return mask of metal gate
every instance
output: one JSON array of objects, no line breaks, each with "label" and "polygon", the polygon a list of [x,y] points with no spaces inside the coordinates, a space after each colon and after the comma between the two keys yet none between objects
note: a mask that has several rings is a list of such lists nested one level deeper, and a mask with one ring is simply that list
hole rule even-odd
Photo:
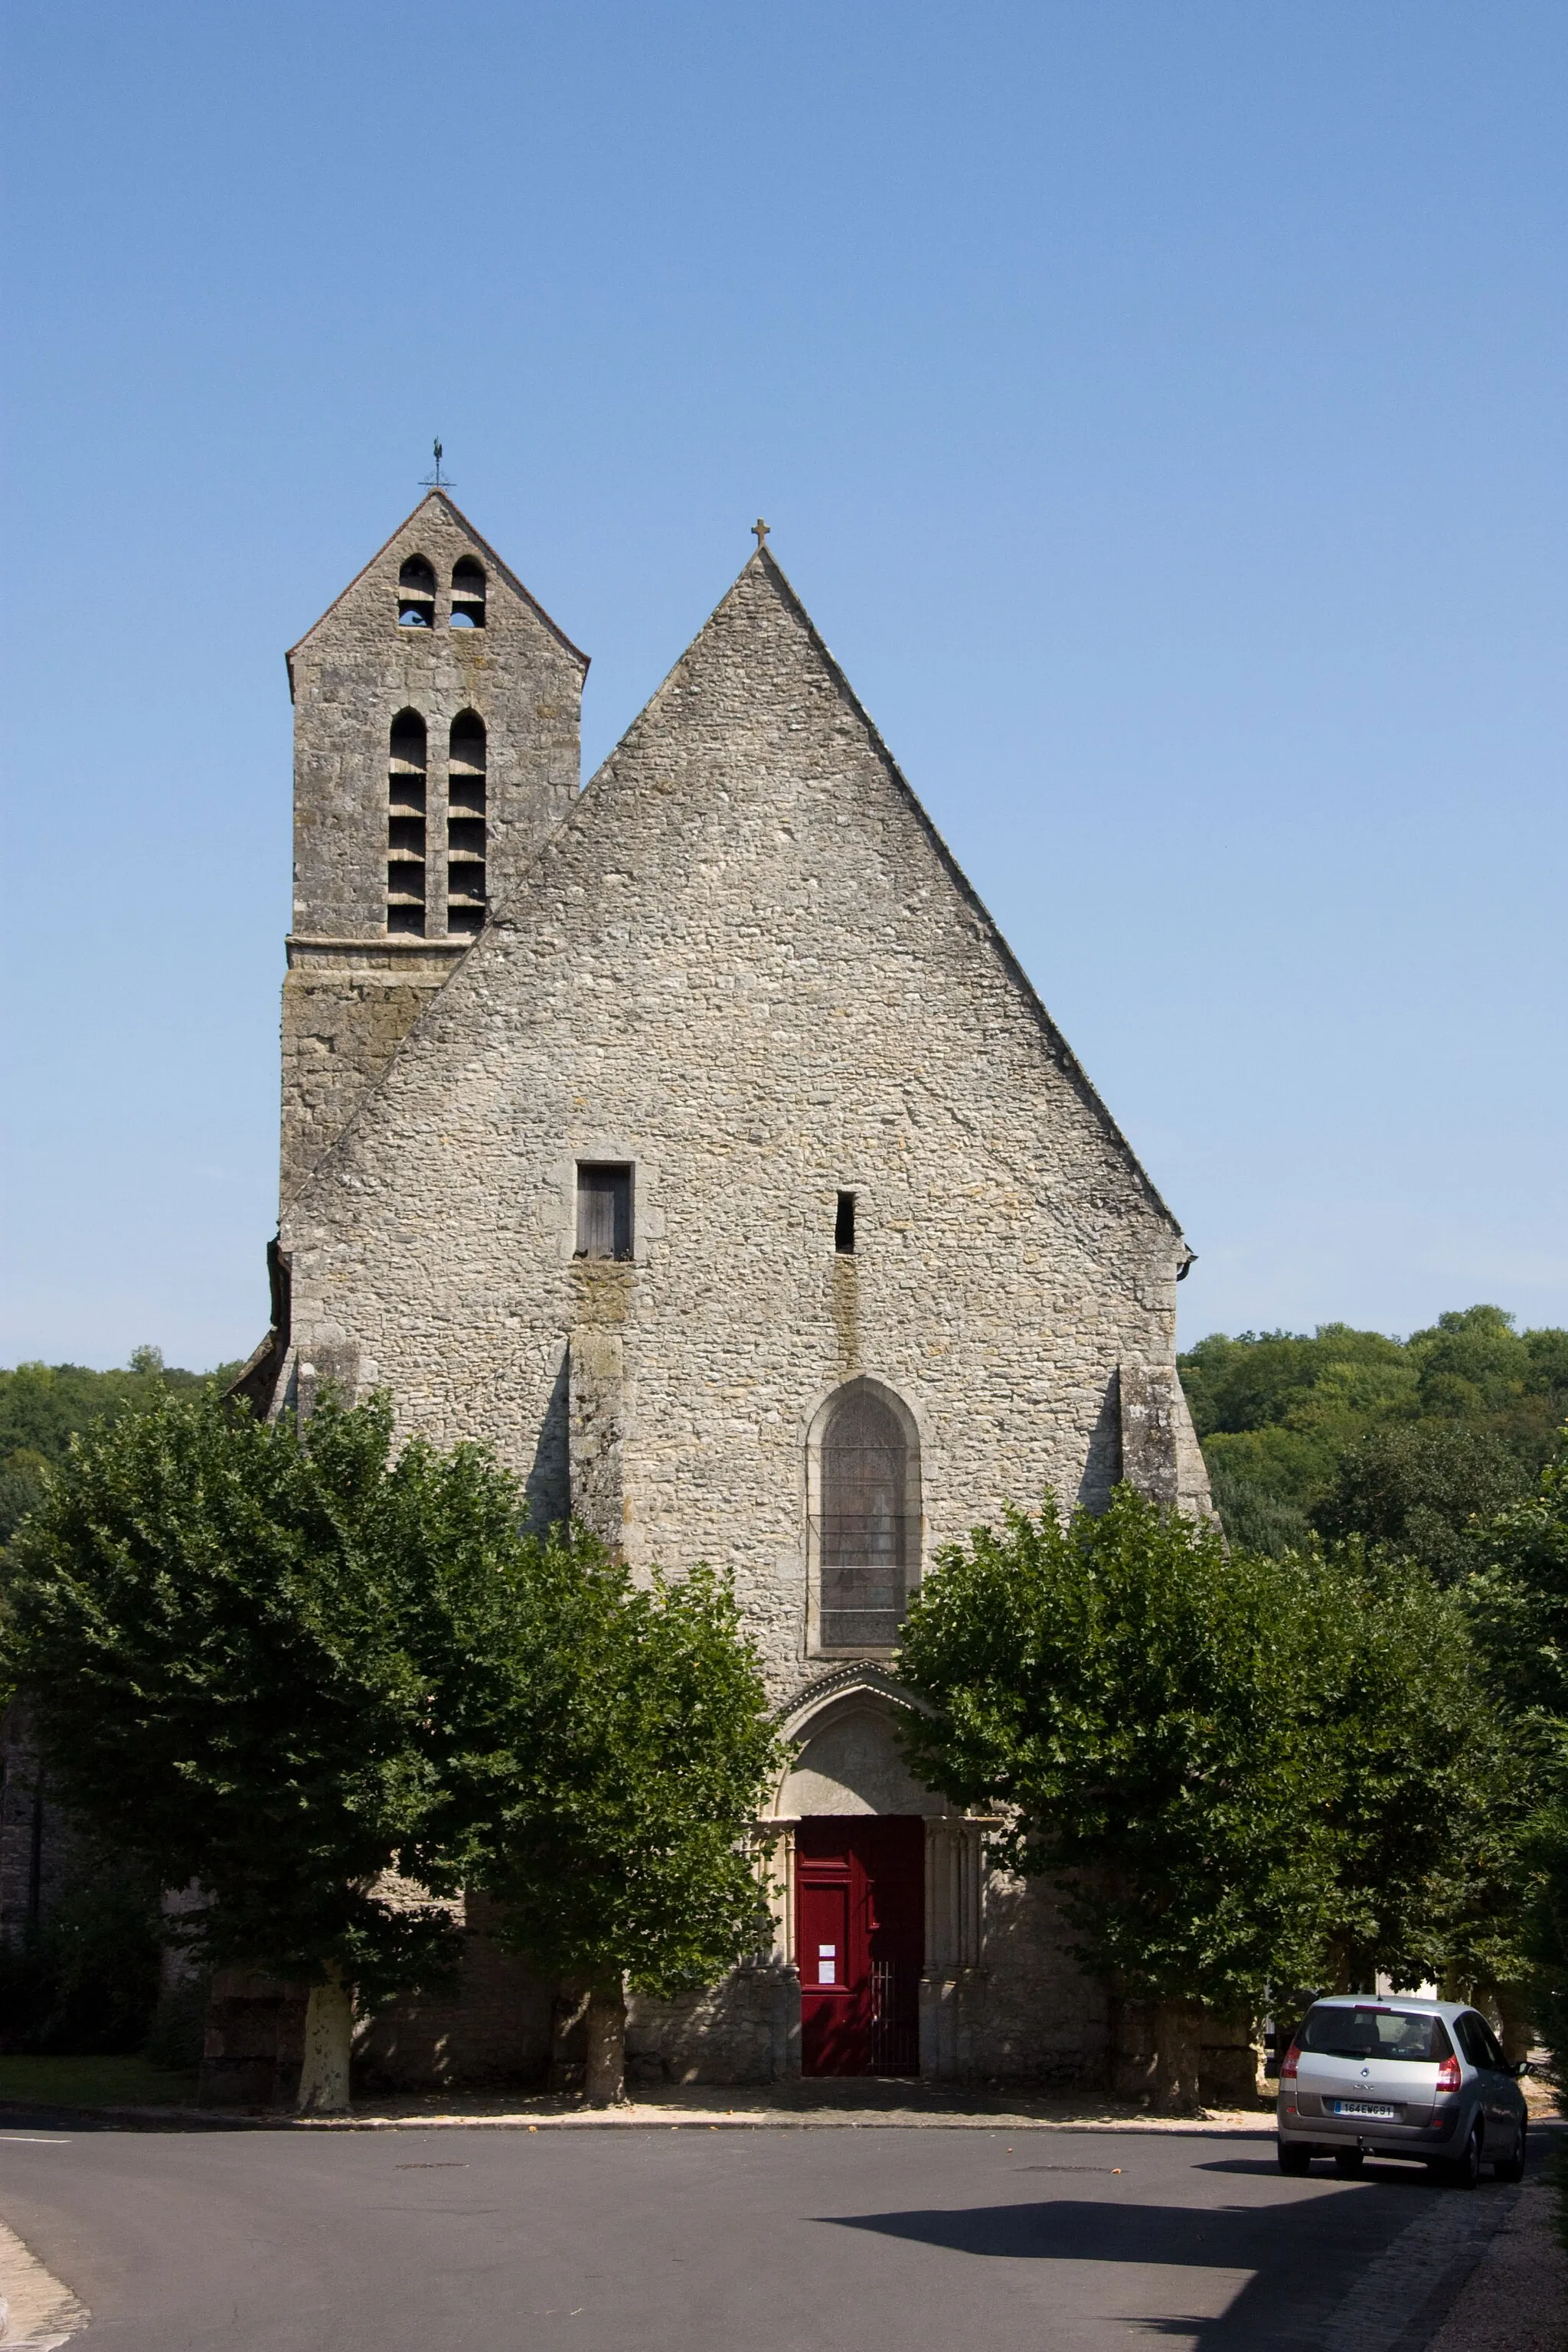
[{"label": "metal gate", "polygon": [[914,2074],[919,2070],[919,1974],[907,1964],[879,1959],[871,1964],[871,2072],[876,2074]]}]

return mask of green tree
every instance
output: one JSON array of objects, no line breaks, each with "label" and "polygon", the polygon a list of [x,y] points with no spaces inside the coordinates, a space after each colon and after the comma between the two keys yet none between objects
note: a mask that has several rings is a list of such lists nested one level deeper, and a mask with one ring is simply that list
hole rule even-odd
[{"label": "green tree", "polygon": [[1312,1522],[1330,1541],[1354,1535],[1421,1561],[1439,1582],[1451,1584],[1482,1568],[1488,1557],[1488,1524],[1527,1490],[1531,1480],[1517,1454],[1493,1432],[1455,1421],[1376,1427],[1341,1456],[1331,1488],[1312,1510]]},{"label": "green tree", "polygon": [[1535,1493],[1499,1517],[1489,1532],[1488,1566],[1469,1581],[1464,1597],[1493,1682],[1510,1716],[1517,1860],[1510,1891],[1513,1900],[1500,1909],[1531,1972],[1530,1990],[1535,2019],[1552,2054],[1559,2084],[1568,2084],[1568,1433],[1565,1429],[1559,1458],[1542,1472]]},{"label": "green tree", "polygon": [[198,1882],[207,1900],[191,1920],[208,1962],[252,1965],[311,1986],[303,2105],[345,2103],[353,1987],[370,2000],[438,1973],[457,1948],[449,1913],[436,1900],[389,1901],[379,1882],[395,1868],[435,1894],[456,1884],[468,1834],[451,1754],[466,1682],[492,1641],[497,1592],[516,1567],[518,1501],[512,1483],[472,1448],[444,1456],[416,1444],[392,1460],[390,1412],[384,1398],[346,1412],[326,1398],[303,1433],[226,1409],[210,1390],[95,1424],[77,1444],[11,1549],[2,1659],[31,1701],[53,1788],[93,1833],[172,1886]]},{"label": "green tree", "polygon": [[1488,1533],[1488,1565],[1468,1590],[1468,1608],[1497,1681],[1515,1713],[1568,1724],[1568,1431],[1564,1429],[1559,1459],[1543,1468],[1534,1492],[1498,1517]]},{"label": "green tree", "polygon": [[[1512,1316],[1492,1305],[1450,1312],[1405,1341],[1335,1323],[1312,1334],[1211,1335],[1178,1360],[1217,1507],[1232,1541],[1278,1556],[1303,1546],[1312,1524],[1388,1541],[1389,1481],[1401,1438],[1418,1432],[1426,1455],[1404,1454],[1406,1483],[1418,1466],[1427,1493],[1413,1497],[1416,1512],[1393,1512],[1423,1558],[1440,1548],[1439,1572],[1454,1573],[1454,1548],[1441,1530],[1461,1531],[1468,1509],[1489,1513],[1509,1498],[1498,1486],[1505,1454],[1526,1485],[1552,1454],[1556,1428],[1568,1410],[1568,1331],[1516,1331]],[[1345,1471],[1348,1458],[1384,1437],[1391,1451],[1375,1477],[1368,1462],[1360,1479]]]},{"label": "green tree", "polygon": [[1102,1517],[1016,1514],[941,1554],[907,1620],[900,1670],[932,1710],[904,1732],[914,1769],[956,1801],[1001,1813],[997,1854],[1007,1867],[1057,1883],[1089,1969],[1157,2013],[1161,2092],[1173,2100],[1195,2095],[1195,2003],[1256,2012],[1267,1992],[1338,1982],[1360,1990],[1381,1968],[1411,1981],[1445,1964],[1490,1866],[1491,1804],[1504,1769],[1500,1735],[1478,1675],[1461,1605],[1415,1562],[1368,1557],[1359,1545],[1276,1560],[1226,1549],[1215,1528],[1165,1513],[1123,1486]]},{"label": "green tree", "polygon": [[782,1762],[757,1657],[742,1634],[729,1582],[700,1567],[681,1581],[642,1585],[579,1530],[533,1545],[521,1584],[509,1647],[498,1653],[509,1694],[492,1685],[482,1706],[494,1722],[489,1751],[472,1759],[479,1788],[471,1809],[489,1822],[477,1876],[502,1906],[505,1937],[542,1969],[578,1983],[587,1993],[588,2096],[602,2104],[623,2096],[626,1989],[663,1997],[710,1982],[759,1945],[763,1901],[747,1840],[766,1785]]},{"label": "green tree", "polygon": [[1047,1875],[1060,1889],[1086,1965],[1130,1999],[1157,2007],[1161,2095],[1179,2101],[1195,2097],[1195,2002],[1231,2011],[1256,2008],[1269,1983],[1313,1981],[1331,1918],[1333,1889],[1324,1807],[1331,1764],[1312,1717],[1317,1670],[1299,1591],[1307,1570],[1226,1550],[1216,1529],[1168,1513],[1121,1486],[1103,1516],[1008,1513],[1001,1530],[981,1528],[939,1555],[907,1618],[900,1671],[932,1710],[904,1733],[914,1769],[957,1801],[1001,1812],[997,1858],[1024,1875]]},{"label": "green tree", "polygon": [[1462,1599],[1412,1559],[1376,1552],[1354,1539],[1301,1562],[1295,1591],[1314,1668],[1311,1709],[1324,1765],[1320,1794],[1332,1876],[1321,1977],[1338,1990],[1369,1990],[1381,1972],[1405,1985],[1441,1978],[1459,1967],[1472,1978],[1495,1977],[1508,1942],[1497,1906],[1511,1869],[1521,1821],[1513,1804],[1512,1748],[1504,1722],[1491,1702]]}]

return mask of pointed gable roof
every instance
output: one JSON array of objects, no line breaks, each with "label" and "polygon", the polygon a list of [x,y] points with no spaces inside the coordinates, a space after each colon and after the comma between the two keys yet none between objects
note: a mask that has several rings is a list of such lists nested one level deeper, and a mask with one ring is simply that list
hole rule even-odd
[{"label": "pointed gable roof", "polygon": [[394,530],[327,608],[286,652],[291,695],[294,684],[294,657],[383,558],[395,542],[431,508],[436,506],[453,522],[498,574],[532,611],[586,676],[591,660],[568,636],[442,488],[433,488]]},{"label": "pointed gable roof", "polygon": [[[666,702],[679,697],[708,638],[726,621],[752,584],[764,579],[795,622],[861,728],[893,787],[928,838],[940,865],[968,909],[979,934],[998,960],[1037,1026],[1047,1052],[1118,1152],[1152,1206],[1180,1236],[1180,1225],[1046,1007],[1036,988],[902,771],[772,551],[764,542],[752,553],[698,634],[590,780],[574,809],[540,852],[541,860],[579,819],[588,817],[595,787],[611,779],[617,765]],[[515,897],[521,899],[540,861],[520,877]],[[614,840],[607,833],[603,846],[613,852]],[[496,912],[504,920],[508,908],[504,903]]]}]

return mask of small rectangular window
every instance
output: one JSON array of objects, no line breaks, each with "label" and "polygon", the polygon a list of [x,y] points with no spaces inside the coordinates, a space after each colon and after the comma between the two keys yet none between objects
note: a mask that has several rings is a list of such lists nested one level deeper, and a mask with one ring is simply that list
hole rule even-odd
[{"label": "small rectangular window", "polygon": [[579,1257],[630,1260],[633,1255],[633,1221],[632,1167],[627,1163],[578,1163],[576,1254]]},{"label": "small rectangular window", "polygon": [[835,1245],[837,1254],[853,1255],[856,1249],[856,1194],[852,1192],[840,1191],[837,1195]]}]

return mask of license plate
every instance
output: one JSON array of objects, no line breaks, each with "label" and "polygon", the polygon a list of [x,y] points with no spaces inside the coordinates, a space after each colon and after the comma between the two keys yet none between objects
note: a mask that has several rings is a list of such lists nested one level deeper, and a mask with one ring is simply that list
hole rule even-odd
[{"label": "license plate", "polygon": [[1338,2116],[1373,2117],[1385,2119],[1395,2119],[1399,2111],[1392,2105],[1342,2100],[1332,2102],[1332,2112]]}]

